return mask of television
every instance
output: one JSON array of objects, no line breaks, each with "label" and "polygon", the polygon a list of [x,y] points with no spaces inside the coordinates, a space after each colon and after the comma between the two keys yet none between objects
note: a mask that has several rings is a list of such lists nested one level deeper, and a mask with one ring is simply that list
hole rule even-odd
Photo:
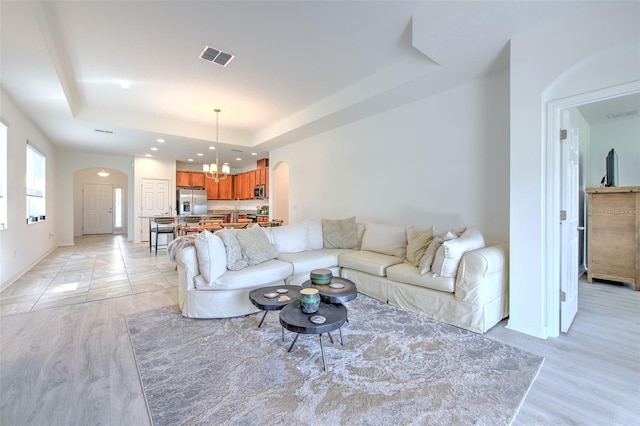
[{"label": "television", "polygon": [[608,154],[606,158],[606,164],[605,187],[614,187],[618,185],[618,158],[617,154],[614,149],[611,149]]}]

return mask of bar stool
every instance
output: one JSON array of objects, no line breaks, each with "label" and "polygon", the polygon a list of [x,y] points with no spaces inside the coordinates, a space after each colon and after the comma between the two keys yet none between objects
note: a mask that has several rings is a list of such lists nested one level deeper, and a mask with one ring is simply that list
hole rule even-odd
[{"label": "bar stool", "polygon": [[[150,219],[149,241],[150,247],[150,253],[152,247],[155,246],[155,253],[157,256],[159,234],[163,234],[167,235],[165,247],[168,246],[169,242],[176,238],[176,228],[174,225],[174,217],[159,217]],[[155,233],[155,245],[152,244],[153,240],[151,235]],[[171,234],[172,238],[169,241],[168,234]]]},{"label": "bar stool", "polygon": [[201,232],[197,229],[197,226],[199,226],[202,219],[201,217],[194,216],[192,217],[186,217],[184,218],[185,226],[184,234],[186,235],[190,233],[197,233]]}]

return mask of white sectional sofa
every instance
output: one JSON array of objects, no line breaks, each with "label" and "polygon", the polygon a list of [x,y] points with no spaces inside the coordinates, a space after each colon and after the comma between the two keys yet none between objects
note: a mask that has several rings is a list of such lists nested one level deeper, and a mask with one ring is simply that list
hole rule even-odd
[{"label": "white sectional sofa", "polygon": [[[259,310],[249,302],[248,293],[253,289],[270,285],[299,285],[308,279],[312,270],[322,268],[331,269],[334,274],[354,281],[359,292],[393,305],[478,333],[483,333],[508,315],[508,248],[506,244],[486,244],[476,227],[434,235],[433,229],[419,231],[401,226],[380,224],[355,224],[355,217],[340,221],[305,222],[288,226],[224,231],[217,235],[205,231],[192,240],[194,244],[182,244],[180,249],[174,251],[179,277],[179,302],[183,316],[193,318],[222,318],[251,314]],[[228,241],[236,237],[238,242]]]}]

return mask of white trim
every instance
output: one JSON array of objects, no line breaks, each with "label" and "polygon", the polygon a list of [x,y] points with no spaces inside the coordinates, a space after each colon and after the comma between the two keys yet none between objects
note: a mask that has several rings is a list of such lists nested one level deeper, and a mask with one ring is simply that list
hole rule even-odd
[{"label": "white trim", "polygon": [[577,95],[559,99],[547,102],[546,115],[546,140],[544,145],[545,173],[544,179],[545,195],[543,202],[544,253],[542,260],[545,284],[546,316],[547,337],[558,337],[560,332],[560,279],[560,223],[559,219],[560,205],[560,145],[557,143],[561,126],[561,114],[562,110],[585,104],[617,97],[633,93],[640,92],[640,79],[631,82]]}]

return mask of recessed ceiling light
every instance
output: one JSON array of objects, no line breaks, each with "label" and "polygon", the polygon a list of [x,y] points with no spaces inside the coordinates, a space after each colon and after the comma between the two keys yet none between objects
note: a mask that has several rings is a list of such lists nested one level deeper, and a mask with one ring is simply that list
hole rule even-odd
[{"label": "recessed ceiling light", "polygon": [[252,152],[251,155],[253,156],[257,156],[257,153],[256,152]]},{"label": "recessed ceiling light", "polygon": [[152,155],[148,153],[144,155],[146,156],[144,157],[152,157]]},{"label": "recessed ceiling light", "polygon": [[191,162],[195,161],[194,160],[190,158],[186,161]]},{"label": "recessed ceiling light", "polygon": [[160,138],[155,140],[157,141],[155,142],[161,143],[165,143],[165,140]]},{"label": "recessed ceiling light", "polygon": [[240,161],[243,159],[239,157],[238,158],[237,156],[236,161]]},{"label": "recessed ceiling light", "polygon": [[132,84],[128,81],[121,81],[120,83],[120,87],[124,89],[130,89],[131,85]]},{"label": "recessed ceiling light", "polygon": [[158,148],[156,147],[151,147],[150,150],[154,151],[158,151]]},{"label": "recessed ceiling light", "polygon": [[210,150],[214,150],[217,149],[213,146],[210,146],[209,149]]},{"label": "recessed ceiling light", "polygon": [[202,157],[203,155],[203,153],[197,153],[197,157],[198,156]]}]

